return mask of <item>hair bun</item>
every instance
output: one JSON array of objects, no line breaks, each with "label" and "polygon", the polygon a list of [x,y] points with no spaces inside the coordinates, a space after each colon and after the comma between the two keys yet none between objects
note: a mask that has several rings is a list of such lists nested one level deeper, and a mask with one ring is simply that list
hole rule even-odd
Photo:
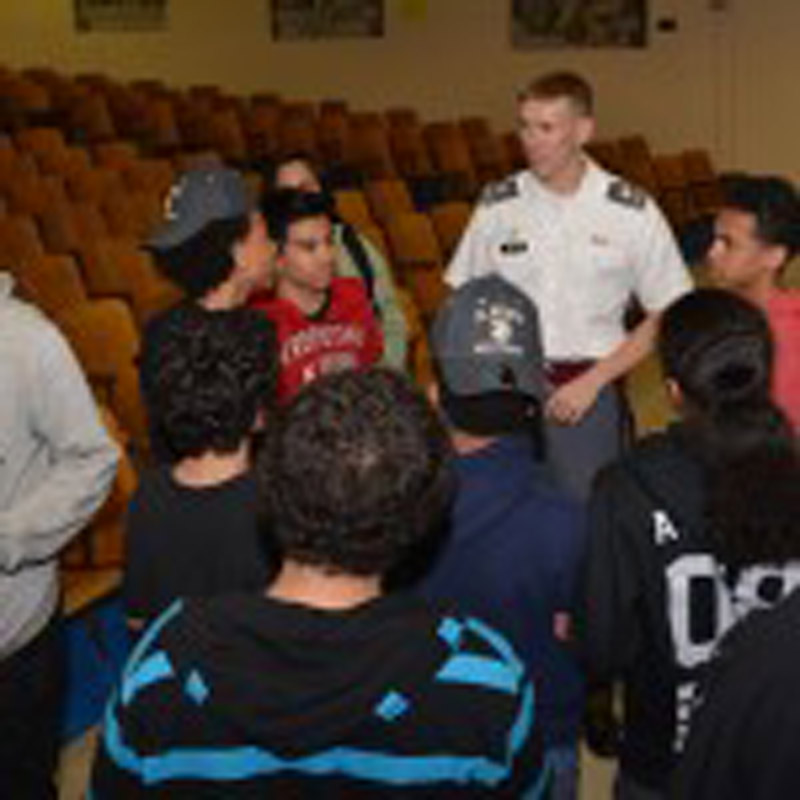
[{"label": "hair bun", "polygon": [[738,332],[711,342],[693,354],[695,372],[693,381],[696,391],[716,407],[761,402],[769,396],[769,361],[765,354],[765,345],[762,338],[750,332]]}]

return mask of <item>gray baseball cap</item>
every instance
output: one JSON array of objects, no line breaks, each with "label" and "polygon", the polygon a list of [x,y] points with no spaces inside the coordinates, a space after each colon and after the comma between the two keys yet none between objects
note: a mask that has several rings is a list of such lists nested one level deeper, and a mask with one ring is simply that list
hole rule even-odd
[{"label": "gray baseball cap", "polygon": [[203,230],[207,225],[213,222],[248,215],[253,208],[243,177],[235,170],[222,167],[210,167],[193,169],[183,172],[171,188],[165,202],[163,223],[147,243],[148,247],[155,250],[167,250],[181,245]]},{"label": "gray baseball cap", "polygon": [[450,295],[436,316],[431,333],[431,344],[434,357],[439,367],[440,378],[451,393],[461,396],[473,396],[500,391],[511,391],[539,399],[544,397],[544,363],[538,313],[532,301],[512,284],[496,273],[468,281]]}]

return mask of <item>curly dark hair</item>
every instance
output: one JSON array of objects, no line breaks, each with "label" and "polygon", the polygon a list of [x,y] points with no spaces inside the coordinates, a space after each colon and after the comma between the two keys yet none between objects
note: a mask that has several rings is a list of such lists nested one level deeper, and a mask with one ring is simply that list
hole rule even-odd
[{"label": "curly dark hair", "polygon": [[260,312],[245,308],[209,312],[196,304],[183,304],[164,328],[153,378],[151,409],[154,426],[165,439],[172,453],[178,459],[210,452],[234,452],[253,429],[258,413],[270,407],[275,394],[278,366],[276,335],[273,326]]},{"label": "curly dark hair", "polygon": [[777,176],[754,176],[743,174],[735,174],[725,183],[723,207],[752,215],[755,220],[755,230],[759,239],[766,244],[781,246],[786,249],[787,261],[800,250],[800,197],[796,189],[789,181]]},{"label": "curly dark hair", "polygon": [[792,428],[771,397],[772,339],[767,319],[755,305],[725,290],[701,289],[683,297],[666,310],[661,321],[659,348],[665,374],[675,380],[684,396],[686,406],[682,434],[685,445],[704,465],[707,481],[707,529],[721,561],[734,569],[756,563],[783,562],[800,556],[800,460]]},{"label": "curly dark hair", "polygon": [[228,279],[235,266],[232,250],[235,244],[247,237],[252,223],[248,215],[234,218],[214,221],[205,226],[201,231],[179,246],[166,250],[150,249],[155,265],[165,277],[183,290],[191,298],[199,299]]},{"label": "curly dark hair", "polygon": [[303,563],[354,575],[384,575],[430,536],[435,536],[452,501],[454,486],[450,442],[444,426],[421,392],[403,375],[380,367],[366,371],[342,372],[326,376],[305,387],[286,410],[282,421],[269,429],[257,468],[265,512],[284,557]]}]

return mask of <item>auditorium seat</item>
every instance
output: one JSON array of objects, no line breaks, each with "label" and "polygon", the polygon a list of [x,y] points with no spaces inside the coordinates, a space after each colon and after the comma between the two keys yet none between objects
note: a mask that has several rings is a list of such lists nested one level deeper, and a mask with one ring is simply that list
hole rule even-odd
[{"label": "auditorium seat", "polygon": [[350,119],[351,142],[353,165],[364,175],[365,179],[373,180],[396,177],[397,173],[389,143],[388,135],[386,126],[381,115],[376,112],[353,112]]},{"label": "auditorium seat", "polygon": [[387,178],[385,179],[367,180],[364,184],[364,190],[373,218],[380,223],[384,222],[394,215],[415,211],[414,203],[410,192],[404,180],[397,178]]},{"label": "auditorium seat", "polygon": [[67,255],[45,254],[19,262],[12,271],[24,296],[49,316],[53,318],[67,309],[87,302],[88,298],[80,271],[73,257]]},{"label": "auditorium seat", "polygon": [[20,151],[29,152],[34,156],[41,171],[46,172],[58,172],[57,166],[60,162],[67,145],[61,130],[55,127],[41,127],[37,126],[27,128],[17,131],[14,138]]},{"label": "auditorium seat", "polygon": [[315,159],[319,158],[320,153],[315,120],[304,112],[290,111],[283,110],[277,124],[278,154],[282,157],[295,152],[303,152]]},{"label": "auditorium seat", "polygon": [[710,155],[707,150],[700,148],[683,150],[682,156],[683,166],[688,184],[688,190],[696,213],[700,215],[716,213],[722,202],[722,190],[718,176],[713,166]]},{"label": "auditorium seat", "polygon": [[621,161],[619,167],[621,175],[655,196],[658,190],[658,184],[653,163],[653,156],[649,145],[645,137],[639,133],[618,138],[618,144]]},{"label": "auditorium seat", "polygon": [[72,346],[90,382],[102,400],[108,403],[122,426],[131,437],[133,447],[144,456],[148,450],[147,427],[139,388],[138,371],[136,365],[140,347],[139,336],[129,306],[121,299],[103,298],[68,308],[58,313],[55,320]]},{"label": "auditorium seat", "polygon": [[122,171],[128,167],[140,157],[137,146],[129,140],[118,139],[97,143],[93,148],[95,160],[98,166]]},{"label": "auditorium seat", "polygon": [[67,203],[67,195],[62,178],[57,175],[42,175],[37,173],[21,175],[3,189],[10,211],[21,214],[34,215],[42,214],[49,208],[53,208]]},{"label": "auditorium seat", "polygon": [[326,100],[320,102],[317,126],[320,158],[329,166],[334,165],[350,165],[352,161],[352,155],[349,111],[344,101]]},{"label": "auditorium seat", "polygon": [[615,173],[620,174],[624,171],[623,156],[618,142],[613,139],[598,139],[588,143],[585,149],[592,158],[596,161],[604,168]]},{"label": "auditorium seat", "polygon": [[435,171],[426,142],[423,137],[421,126],[415,122],[407,121],[396,123],[390,126],[388,133],[389,142],[394,162],[400,176],[408,180],[433,177]]},{"label": "auditorium seat", "polygon": [[134,239],[106,237],[89,242],[81,252],[82,266],[88,293],[94,297],[112,296],[124,299],[129,306],[137,327],[142,328],[151,316],[176,302],[181,296],[179,290],[159,274],[150,255],[140,248]]},{"label": "auditorium seat", "polygon": [[445,261],[449,261],[455,249],[472,214],[472,208],[470,204],[464,201],[450,201],[432,206],[429,212],[433,226],[438,238]]},{"label": "auditorium seat", "polygon": [[336,211],[339,216],[347,222],[358,227],[364,225],[375,225],[376,221],[372,214],[364,190],[354,189],[337,189],[333,193]]},{"label": "auditorium seat", "polygon": [[478,180],[467,142],[459,126],[453,121],[442,121],[427,124],[424,128],[423,132],[436,172],[447,179],[450,199],[459,199],[471,201],[476,195],[479,188]]},{"label": "auditorium seat", "polygon": [[660,154],[653,157],[653,168],[656,180],[656,197],[661,207],[674,229],[681,229],[695,214],[689,190],[689,184],[681,154]]},{"label": "auditorium seat", "polygon": [[33,258],[43,256],[46,252],[35,222],[32,216],[7,213],[0,218],[0,263],[13,270],[15,264]]},{"label": "auditorium seat", "polygon": [[392,255],[392,263],[403,284],[409,288],[417,307],[426,321],[432,318],[447,292],[443,279],[443,255],[429,216],[421,212],[409,212],[393,216],[385,222],[384,228]]},{"label": "auditorium seat", "polygon": [[87,170],[80,171],[66,177],[66,186],[68,194],[74,201],[87,202],[99,207],[104,203],[107,197],[124,193],[125,187],[122,174],[112,168],[95,166]]},{"label": "auditorium seat", "polygon": [[473,116],[462,118],[459,123],[467,143],[477,181],[480,185],[500,179],[511,171],[510,163],[505,150],[500,141],[494,134],[486,117]]}]

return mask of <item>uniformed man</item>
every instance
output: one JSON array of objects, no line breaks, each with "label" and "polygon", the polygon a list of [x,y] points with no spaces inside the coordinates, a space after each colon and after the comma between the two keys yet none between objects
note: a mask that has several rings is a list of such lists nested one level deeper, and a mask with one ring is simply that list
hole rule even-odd
[{"label": "uniformed man", "polygon": [[[476,276],[496,271],[524,290],[539,307],[550,392],[546,403],[548,459],[560,483],[575,496],[585,498],[596,470],[617,454],[621,440],[621,409],[615,385],[651,350],[659,312],[690,287],[690,279],[669,228],[656,204],[643,190],[600,168],[582,150],[594,132],[592,89],[582,77],[567,72],[546,74],[533,81],[518,97],[520,137],[530,167],[486,188],[448,269],[446,279],[454,288]],[[643,321],[628,334],[623,325],[624,310],[633,294],[646,312]]]}]

